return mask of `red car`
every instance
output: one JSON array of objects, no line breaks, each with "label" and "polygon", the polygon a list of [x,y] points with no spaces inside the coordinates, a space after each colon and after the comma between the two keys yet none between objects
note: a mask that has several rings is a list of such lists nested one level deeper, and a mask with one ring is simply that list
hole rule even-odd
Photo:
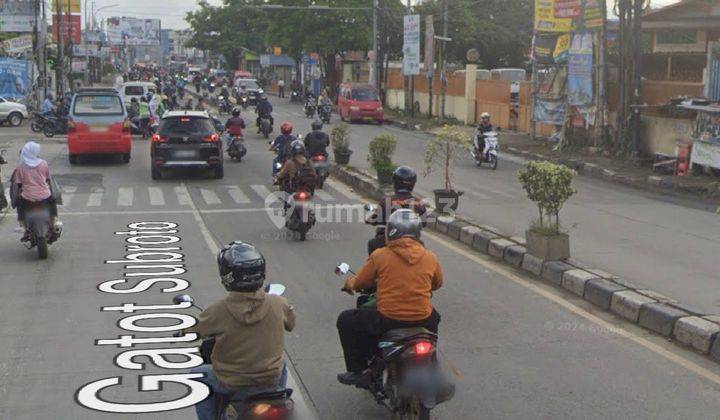
[{"label": "red car", "polygon": [[348,120],[351,121],[359,120],[372,121],[382,124],[384,117],[383,106],[374,87],[370,84],[350,83],[345,83],[340,86],[340,92],[338,100],[338,105],[340,117],[344,121]]},{"label": "red car", "polygon": [[129,163],[131,156],[131,126],[122,98],[118,92],[113,89],[83,89],[73,96],[68,123],[68,146],[69,160],[71,164],[76,164],[82,155],[119,155],[125,163]]}]

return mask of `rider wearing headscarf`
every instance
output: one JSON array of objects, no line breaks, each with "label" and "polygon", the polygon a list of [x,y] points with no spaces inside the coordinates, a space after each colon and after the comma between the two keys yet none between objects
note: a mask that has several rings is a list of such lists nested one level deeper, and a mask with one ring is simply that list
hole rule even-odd
[{"label": "rider wearing headscarf", "polygon": [[50,186],[50,172],[48,163],[39,157],[41,148],[39,144],[31,140],[23,146],[20,155],[20,162],[13,173],[11,178],[13,183],[18,184],[20,195],[16,200],[16,205],[18,216],[18,220],[21,224],[24,223],[25,210],[32,204],[41,203],[45,202],[49,205],[53,223],[57,221],[57,205],[55,201],[52,197]]}]

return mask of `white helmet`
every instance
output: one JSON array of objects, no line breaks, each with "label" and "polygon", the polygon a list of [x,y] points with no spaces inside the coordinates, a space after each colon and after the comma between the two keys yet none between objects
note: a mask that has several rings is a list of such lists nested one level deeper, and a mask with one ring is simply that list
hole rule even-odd
[{"label": "white helmet", "polygon": [[490,119],[491,116],[490,115],[488,112],[483,112],[481,115],[481,119]]}]

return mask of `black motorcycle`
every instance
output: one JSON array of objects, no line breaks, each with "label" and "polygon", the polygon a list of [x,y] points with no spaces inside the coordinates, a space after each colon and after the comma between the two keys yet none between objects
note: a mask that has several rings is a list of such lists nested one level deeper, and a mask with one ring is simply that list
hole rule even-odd
[{"label": "black motorcycle", "polygon": [[217,98],[218,102],[218,110],[220,114],[228,114],[232,113],[233,107],[228,98],[224,96],[220,96]]},{"label": "black motorcycle", "polygon": [[57,135],[63,135],[67,134],[68,130],[68,122],[66,117],[60,117],[53,115],[44,116],[46,121],[42,128],[42,132],[46,137],[51,138]]},{"label": "black motorcycle", "polygon": [[316,224],[316,216],[311,202],[314,192],[311,188],[301,187],[296,189],[292,194],[287,194],[284,203],[284,215],[286,219],[285,227],[292,232],[296,233],[300,241],[306,241],[308,231]]},{"label": "black motorcycle", "polygon": [[227,151],[230,158],[240,162],[247,153],[247,149],[244,144],[244,140],[242,136],[230,136],[228,143]]},{"label": "black motorcycle", "polygon": [[330,165],[327,158],[326,154],[318,154],[314,156],[310,156],[310,159],[315,170],[317,175],[317,179],[316,184],[317,188],[323,189],[325,180],[327,179],[329,175]]},{"label": "black motorcycle", "polygon": [[289,98],[290,103],[300,103],[301,101],[299,92],[295,91],[292,91],[290,95],[290,100]]},{"label": "black motorcycle", "polygon": [[315,103],[311,101],[306,101],[305,106],[305,113],[306,117],[311,118],[313,118],[316,112],[317,107]]},{"label": "black motorcycle", "polygon": [[[216,394],[212,396],[219,408],[217,420],[259,420],[263,419],[284,420],[289,420],[293,418],[294,402],[291,397],[294,390],[288,388],[278,388],[275,392],[271,390],[250,395],[241,399]],[[199,351],[205,364],[211,364],[211,356],[215,343],[215,338],[210,338],[203,340]],[[173,297],[173,302],[177,305],[185,303],[203,312],[203,309],[194,303],[194,299],[189,295],[185,294]],[[265,293],[272,295],[282,296],[286,289],[282,284],[270,284],[265,287]]]},{"label": "black motorcycle", "polygon": [[[429,420],[431,410],[436,406],[453,398],[455,387],[440,367],[437,355],[437,335],[423,328],[403,328],[388,331],[381,337],[375,354],[370,364],[370,372],[365,383],[356,386],[359,388],[368,390],[379,404],[387,408],[396,418],[411,420]],[[372,309],[376,307],[375,290],[362,291],[356,303],[357,308]],[[349,273],[354,274],[347,263],[341,263],[335,269],[336,276],[344,276]]]},{"label": "black motorcycle", "polygon": [[273,130],[272,123],[270,117],[266,115],[267,116],[261,116],[260,121],[260,126],[259,126],[261,134],[265,137],[263,138],[268,139]]},{"label": "black motorcycle", "polygon": [[331,120],[332,110],[332,106],[329,104],[324,104],[319,107],[319,108],[318,112],[321,119],[325,124],[330,124]]}]

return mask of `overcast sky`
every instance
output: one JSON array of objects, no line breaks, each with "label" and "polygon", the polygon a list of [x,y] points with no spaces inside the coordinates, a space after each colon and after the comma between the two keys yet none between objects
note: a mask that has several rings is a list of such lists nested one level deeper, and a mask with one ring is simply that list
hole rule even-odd
[{"label": "overcast sky", "polygon": [[[188,26],[184,19],[185,13],[197,8],[197,0],[159,0],[155,1],[141,0],[95,0],[95,9],[105,6],[116,4],[118,6],[98,12],[98,17],[102,16],[106,18],[113,16],[132,16],[140,18],[161,18],[163,28],[182,29]],[[677,2],[679,0],[651,0],[653,7],[663,6]],[[217,5],[221,4],[222,0],[208,0],[209,4]],[[614,0],[608,0],[609,10],[611,10]],[[93,0],[88,0],[89,5]]]}]

